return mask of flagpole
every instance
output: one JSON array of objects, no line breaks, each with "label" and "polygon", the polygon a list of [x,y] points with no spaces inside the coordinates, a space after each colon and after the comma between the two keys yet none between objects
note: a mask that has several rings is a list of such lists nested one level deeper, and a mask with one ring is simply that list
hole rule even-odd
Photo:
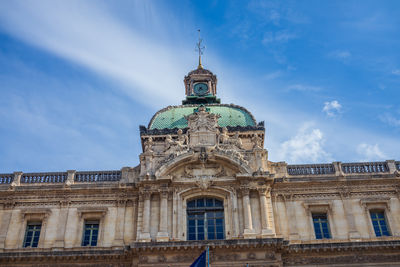
[{"label": "flagpole", "polygon": [[207,246],[207,267],[210,267],[210,261],[209,250],[209,246]]}]

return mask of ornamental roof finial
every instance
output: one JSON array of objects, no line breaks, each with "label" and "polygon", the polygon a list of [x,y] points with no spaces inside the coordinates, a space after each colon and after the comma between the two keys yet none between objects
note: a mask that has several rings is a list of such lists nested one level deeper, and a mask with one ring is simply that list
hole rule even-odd
[{"label": "ornamental roof finial", "polygon": [[196,50],[199,54],[199,58],[198,69],[203,69],[203,67],[201,63],[201,55],[202,55],[205,48],[205,46],[202,46],[202,41],[203,41],[200,37],[200,29],[198,29],[198,38],[199,36],[198,43],[196,45]]}]

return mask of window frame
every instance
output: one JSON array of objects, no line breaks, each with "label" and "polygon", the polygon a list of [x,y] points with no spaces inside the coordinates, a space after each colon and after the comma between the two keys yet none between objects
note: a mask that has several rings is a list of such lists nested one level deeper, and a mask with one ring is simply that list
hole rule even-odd
[{"label": "window frame", "polygon": [[[40,240],[40,236],[42,232],[42,221],[39,221],[35,220],[33,221],[28,221],[26,222],[25,233],[22,246],[24,248],[37,248],[39,245]],[[36,232],[39,232],[39,235],[38,240],[36,246],[33,246],[35,235]],[[31,239],[28,246],[26,244],[28,236],[28,232],[32,232],[32,234]],[[40,225],[40,229],[32,229],[32,231],[29,228],[29,226],[37,226]]]},{"label": "window frame", "polygon": [[80,221],[79,225],[81,225],[81,226],[78,230],[77,234],[79,238],[76,238],[76,246],[85,247],[93,247],[91,246],[83,246],[84,233],[85,227],[85,223],[88,221],[98,221],[99,224],[97,242],[96,247],[100,247],[103,245],[104,239],[104,229],[103,231],[104,217],[106,216],[108,209],[107,207],[92,208],[88,207],[89,208],[78,208],[78,213]]},{"label": "window frame", "polygon": [[[389,197],[384,199],[364,199],[360,200],[361,206],[365,207],[364,208],[364,213],[369,226],[368,229],[369,229],[369,233],[371,238],[387,238],[393,236],[394,234],[391,227],[395,225],[390,211],[391,211],[390,206],[390,201]],[[376,235],[371,216],[371,211],[380,211],[384,213],[385,223],[386,221],[386,226],[390,235],[388,236],[385,235],[379,236]]]},{"label": "window frame", "polygon": [[[311,215],[313,222],[313,227],[314,231],[315,239],[319,240],[328,239],[332,239],[332,234],[330,228],[329,218],[327,213],[323,212],[312,212]],[[324,234],[321,220],[318,222],[321,228],[320,230],[321,234],[321,238],[318,238],[317,235],[317,230],[315,227],[315,223],[314,216],[317,216],[324,215],[326,219],[326,224],[328,231],[328,237],[324,236]]]},{"label": "window frame", "polygon": [[[379,209],[369,209],[369,213],[370,219],[375,235],[375,237],[379,238],[381,237],[385,237],[392,236],[391,229],[390,229],[388,221],[385,210]],[[373,224],[374,219],[372,217],[372,213],[383,213],[383,220],[385,224],[385,226],[387,230],[388,235],[386,235],[382,234],[382,229],[380,229],[381,234],[382,235],[378,236],[375,230],[374,223]],[[379,228],[381,228],[381,226],[379,223]]]},{"label": "window frame", "polygon": [[[330,202],[322,201],[312,201],[314,202],[309,202],[303,203],[303,207],[305,208],[306,213],[309,218],[309,239],[312,240],[330,240],[334,239],[338,236],[337,234],[335,222],[333,218],[332,205],[333,204],[329,201]],[[316,232],[314,227],[313,214],[326,214],[329,234],[330,234],[330,238],[327,238],[317,239]]]},{"label": "window frame", "polygon": [[[31,249],[42,248],[44,244],[46,236],[46,231],[47,227],[46,227],[48,219],[51,213],[51,209],[32,208],[34,209],[25,209],[21,210],[21,217],[22,223],[19,232],[18,239],[19,247],[25,249]],[[41,228],[37,247],[26,247],[24,246],[25,242],[25,238],[26,232],[28,225],[29,222],[41,222]]]},{"label": "window frame", "polygon": [[[100,224],[100,220],[96,220],[90,219],[92,220],[84,220],[84,227],[82,233],[81,246],[84,247],[97,247],[99,242]],[[97,224],[97,233],[96,244],[94,245],[92,245],[93,240],[91,238],[89,239],[89,243],[85,245],[84,242],[85,242],[86,230],[88,230],[87,227],[87,225],[94,225]],[[90,237],[92,237],[94,229],[90,228],[92,229],[89,229],[90,233]]]},{"label": "window frame", "polygon": [[[224,200],[214,196],[199,196],[197,197],[191,198],[186,201],[186,207],[185,211],[186,215],[186,241],[212,240],[226,240],[226,229],[225,208],[225,204]],[[190,229],[189,225],[190,215],[189,213],[194,213],[190,214],[195,216],[201,214],[203,217],[203,227],[204,231],[203,233],[204,239],[198,239],[198,225],[199,219],[194,219],[195,223],[195,239],[188,239],[194,233],[189,233]],[[208,223],[209,219],[214,221],[213,227],[214,229],[214,237],[217,237],[218,233],[217,228],[218,227],[217,220],[222,218],[222,238],[220,239],[217,238],[213,239],[208,238],[209,233],[208,232],[209,227]],[[189,207],[190,202],[199,200],[204,199],[204,207],[197,207],[197,204],[193,207]],[[214,205],[210,207],[207,207],[207,200],[212,198]],[[215,206],[215,200],[221,201],[221,206]],[[210,214],[211,212],[215,214],[211,218],[207,218],[207,214]],[[216,213],[219,212],[223,215],[221,216],[217,216]]]}]

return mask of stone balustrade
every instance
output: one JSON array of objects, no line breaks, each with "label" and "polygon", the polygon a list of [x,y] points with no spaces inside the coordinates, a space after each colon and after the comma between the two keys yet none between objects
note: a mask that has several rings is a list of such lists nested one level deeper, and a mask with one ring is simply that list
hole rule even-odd
[{"label": "stone balustrade", "polygon": [[289,175],[315,175],[334,174],[335,172],[334,165],[332,164],[311,164],[307,165],[288,165],[287,167],[287,171]]},{"label": "stone balustrade", "polygon": [[[0,185],[13,184],[17,185],[32,184],[39,184],[82,183],[120,182],[121,181],[123,169],[122,170],[100,171],[84,171],[78,172],[74,171],[62,172],[40,173],[25,173],[17,172],[9,174],[0,174]],[[393,173],[397,170],[400,171],[400,161],[389,160],[384,162],[373,162],[345,163],[337,162],[322,164],[286,165],[287,175],[296,177],[303,176],[309,176],[316,177],[320,175],[327,175],[324,177],[329,177],[329,175],[338,176],[376,174],[386,174]]]},{"label": "stone balustrade", "polygon": [[362,163],[342,163],[342,169],[343,173],[347,174],[368,173],[384,173],[389,171],[389,169],[386,162],[366,162]]},{"label": "stone balustrade", "polygon": [[74,181],[77,182],[83,183],[94,182],[112,182],[119,181],[121,178],[121,171],[92,171],[90,172],[76,172],[75,175]]},{"label": "stone balustrade", "polygon": [[14,176],[14,174],[0,174],[0,184],[11,184],[13,180]]},{"label": "stone balustrade", "polygon": [[348,163],[335,162],[331,163],[321,164],[290,165],[286,165],[287,176],[311,176],[326,175],[343,176],[375,174],[393,174],[396,170],[400,170],[400,161],[388,160],[384,162],[370,162]]},{"label": "stone balustrade", "polygon": [[22,174],[20,181],[20,183],[25,183],[29,184],[38,183],[64,183],[67,177],[67,173],[65,172],[55,172],[51,173],[30,173]]}]

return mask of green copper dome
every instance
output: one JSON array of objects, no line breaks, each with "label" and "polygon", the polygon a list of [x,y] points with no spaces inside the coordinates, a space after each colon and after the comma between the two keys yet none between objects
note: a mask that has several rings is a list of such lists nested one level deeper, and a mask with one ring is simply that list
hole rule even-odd
[{"label": "green copper dome", "polygon": [[[183,105],[179,106],[170,106],[157,112],[153,117],[150,122],[148,128],[149,130],[158,129],[162,129],[185,128],[188,126],[185,116],[192,114],[197,107],[198,109],[198,105]],[[233,127],[239,126],[243,127],[250,126],[256,126],[256,122],[252,114],[242,107],[234,105],[212,104],[210,105],[205,105],[207,109],[210,113],[218,114],[221,116],[218,121],[219,126],[222,127],[230,126]]]}]

